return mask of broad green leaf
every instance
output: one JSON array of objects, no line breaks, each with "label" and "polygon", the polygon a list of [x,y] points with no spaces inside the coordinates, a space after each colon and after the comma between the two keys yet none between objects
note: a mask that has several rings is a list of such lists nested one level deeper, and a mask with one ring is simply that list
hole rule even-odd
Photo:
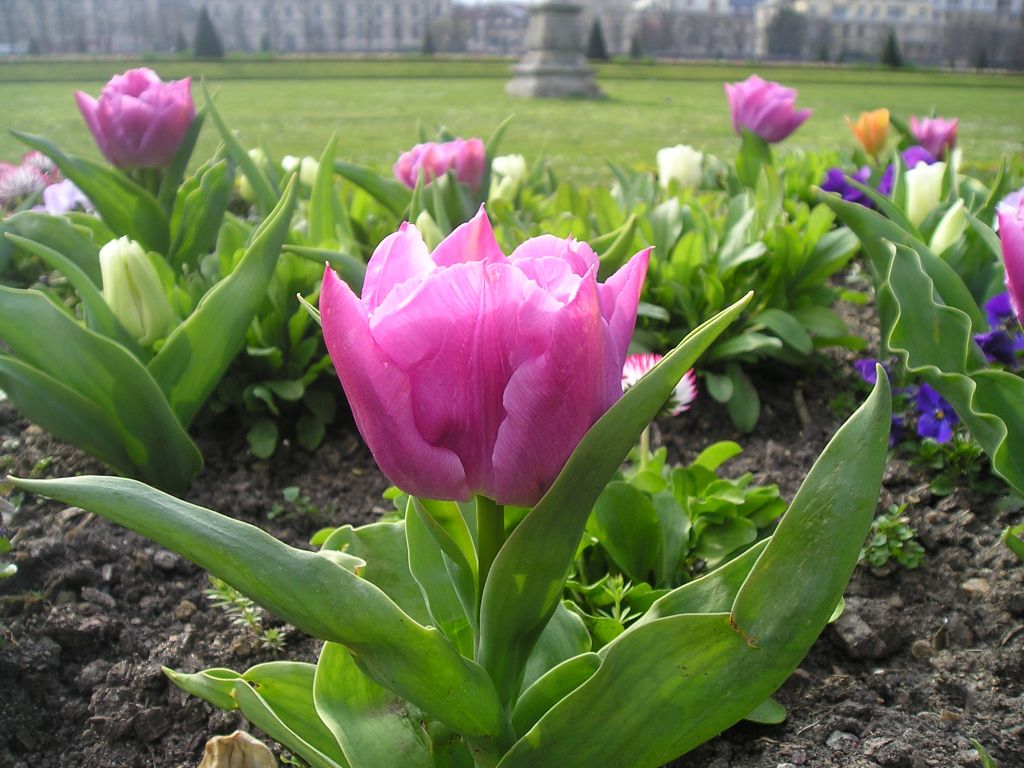
[{"label": "broad green leaf", "polygon": [[62,253],[42,243],[27,239],[8,232],[5,237],[28,252],[37,256],[50,268],[60,271],[76,291],[81,301],[87,328],[118,343],[140,360],[144,360],[143,352],[139,347],[136,339],[131,336],[114,314],[96,286],[85,271],[73,260]]},{"label": "broad green leaf", "polygon": [[[89,230],[72,223],[69,219],[31,211],[26,211],[14,215],[0,222],[0,233],[9,232],[44,245],[62,254],[82,270],[97,287],[103,285],[99,263],[99,247],[91,239]],[[0,242],[0,260],[4,251],[11,250],[12,244],[3,238]]]},{"label": "broad green leaf", "polygon": [[737,443],[730,441],[721,441],[713,444],[702,451],[692,463],[703,467],[713,472],[717,470],[721,465],[742,453],[742,447]]},{"label": "broad green leaf", "polygon": [[294,178],[276,207],[254,234],[251,244],[237,267],[206,294],[194,313],[176,328],[147,367],[160,386],[181,423],[188,425],[213,391],[244,342],[250,324],[263,301],[289,228],[296,194]]},{"label": "broad green leaf", "polygon": [[727,556],[736,550],[757,541],[757,528],[752,521],[745,518],[729,518],[720,523],[709,523],[702,531],[695,550],[697,556],[712,562],[716,562]]},{"label": "broad green leaf", "polygon": [[548,492],[509,537],[496,558],[485,585],[481,611],[478,659],[494,680],[502,700],[509,701],[520,683],[525,663],[536,640],[555,607],[595,500],[684,374],[689,370],[714,339],[737,317],[750,300],[750,294],[694,330],[680,344],[634,386],[586,433]]},{"label": "broad green leaf", "polygon": [[186,264],[195,271],[199,259],[210,251],[216,242],[230,197],[233,179],[228,162],[223,160],[198,171],[197,177],[185,183],[175,201],[170,223],[172,244],[166,255],[167,261],[180,271],[181,266]]},{"label": "broad green leaf", "polygon": [[164,673],[183,690],[198,696],[223,709],[238,709],[255,725],[316,768],[349,768],[349,763],[331,732],[318,716],[314,703],[314,666],[308,663],[292,662],[271,662],[257,665],[242,674],[226,669],[211,669],[193,674],[183,674],[165,668]]},{"label": "broad green leaf", "polygon": [[[19,290],[0,286],[0,338],[9,346],[11,355],[94,404],[106,417],[120,438],[121,448],[116,452],[109,446],[103,453],[112,457],[122,452],[130,462],[130,468],[118,463],[116,469],[162,487],[184,492],[203,462],[198,450],[174,415],[162,393],[145,368],[131,353],[113,341],[85,328],[55,305],[43,294],[34,290]],[[54,409],[54,417],[46,417],[45,411],[37,414],[38,424],[59,433],[64,429],[58,422],[61,406]],[[95,419],[95,412],[87,416],[76,430]],[[37,408],[42,405],[36,396],[30,407]]]},{"label": "broad green leaf", "polygon": [[518,734],[526,733],[550,709],[558,702],[588,679],[600,667],[600,657],[595,653],[588,652],[570,658],[552,668],[526,690],[516,703],[512,716],[513,727]]},{"label": "broad green leaf", "polygon": [[112,230],[139,242],[149,250],[165,254],[169,245],[168,219],[155,197],[122,173],[89,160],[65,154],[54,144],[46,139],[16,131],[11,132],[24,143],[50,157],[66,177],[75,183],[92,203],[100,215]]},{"label": "broad green leaf", "polygon": [[732,396],[726,404],[732,423],[743,433],[750,433],[756,425],[760,414],[760,401],[759,396],[749,377],[737,364],[733,363],[728,366],[726,373],[732,383]]},{"label": "broad green leaf", "polygon": [[[887,379],[881,375],[870,398],[838,432],[810,472],[772,540],[765,545],[733,601],[732,612],[646,616],[600,651],[601,665],[595,673],[546,712],[500,761],[499,768],[561,768],[573,765],[655,768],[713,737],[760,706],[794,670],[826,624],[854,568],[875,509],[888,445],[890,398]],[[728,597],[730,578],[708,594]],[[741,575],[750,562],[746,560],[726,566]]]},{"label": "broad green leaf", "polygon": [[206,107],[215,124],[229,155],[249,181],[256,199],[256,205],[262,214],[269,217],[278,203],[279,193],[263,171],[251,157],[221,116],[204,81],[203,88]]},{"label": "broad green leaf", "polygon": [[597,240],[591,242],[592,247],[599,253],[599,279],[603,281],[621,267],[633,255],[631,251],[633,247],[638,219],[635,214],[631,214],[625,223],[615,232],[609,233],[608,237],[613,238],[610,243],[606,244]]},{"label": "broad green leaf", "polygon": [[284,250],[320,264],[328,263],[357,295],[361,292],[366,270],[366,264],[359,259],[348,254],[336,251],[288,244],[284,246]]},{"label": "broad green leaf", "polygon": [[591,638],[582,618],[570,608],[574,608],[571,603],[561,602],[556,608],[535,645],[527,662],[522,688],[527,688],[550,670],[564,661],[591,650],[592,645]]},{"label": "broad green leaf", "polygon": [[423,726],[423,714],[388,690],[367,677],[359,668],[346,648],[334,643],[325,643],[317,663],[313,693],[316,714],[333,735],[352,768],[380,768],[384,766],[401,766],[405,768],[433,768],[427,734]]},{"label": "broad green leaf", "polygon": [[801,354],[810,355],[814,349],[813,341],[810,336],[799,321],[787,312],[774,308],[770,308],[763,311],[756,316],[756,322],[760,323],[777,335],[783,342]]},{"label": "broad green leaf", "polygon": [[769,697],[747,714],[743,719],[760,724],[775,725],[780,724],[786,720],[787,716],[787,712],[785,708],[774,699]]},{"label": "broad green leaf", "polygon": [[341,161],[335,160],[334,165],[335,171],[342,176],[363,189],[397,216],[402,216],[411,203],[413,192],[400,183],[391,179],[383,178],[370,169]]},{"label": "broad green leaf", "polygon": [[335,133],[327,144],[319,161],[318,169],[311,193],[308,211],[308,236],[311,243],[318,245],[338,240],[338,225],[341,214],[338,198],[334,185],[334,161],[337,138]]},{"label": "broad green leaf", "polygon": [[[419,587],[430,616],[430,623],[442,630],[463,655],[469,658],[473,658],[475,641],[474,623],[475,617],[475,602],[473,582],[466,583],[467,571],[456,571],[438,544],[412,499],[407,506],[405,525],[408,551],[408,568]],[[458,574],[463,576],[460,590],[456,585],[455,580]]]},{"label": "broad green leaf", "polygon": [[103,408],[52,376],[8,355],[0,353],[0,388],[14,404],[22,415],[59,439],[77,446],[121,474],[131,475],[138,472],[127,452],[118,425]]},{"label": "broad green leaf", "polygon": [[318,554],[290,547],[254,526],[177,499],[134,481],[105,477],[87,476],[56,480],[10,479],[19,488],[84,508],[128,528],[185,557],[242,592],[301,631],[327,641],[341,643],[355,654],[364,674],[460,733],[483,755],[497,755],[506,750],[511,736],[510,724],[487,673],[472,661],[464,658],[438,630],[418,624],[375,585],[351,572],[326,554]]},{"label": "broad green leaf", "polygon": [[629,483],[616,481],[608,484],[595,502],[593,516],[597,536],[612,559],[633,583],[649,582],[653,572],[663,557],[661,530],[661,525],[658,514],[650,497]]}]

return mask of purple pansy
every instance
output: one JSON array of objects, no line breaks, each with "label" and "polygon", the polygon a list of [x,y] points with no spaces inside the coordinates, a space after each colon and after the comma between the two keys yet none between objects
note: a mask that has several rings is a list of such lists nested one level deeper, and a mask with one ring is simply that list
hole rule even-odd
[{"label": "purple pansy", "polygon": [[[922,163],[929,165],[938,162],[937,158],[925,148],[915,145],[902,152],[901,156],[905,169],[911,169]],[[890,164],[886,169],[877,187],[879,193],[888,196],[892,193],[895,175],[895,164]]]},{"label": "purple pansy", "polygon": [[1004,292],[994,296],[984,304],[984,310],[991,332],[974,335],[974,340],[981,348],[990,363],[994,362],[1013,367],[1017,365],[1017,356],[1024,348],[1024,335],[1020,332],[1009,294]]},{"label": "purple pansy", "polygon": [[865,166],[851,174],[847,174],[842,168],[836,167],[830,168],[820,186],[823,191],[838,193],[845,201],[855,203],[869,208],[873,207],[873,203],[866,194],[851,183],[851,179],[862,184],[867,184],[870,179],[870,170],[869,166]]},{"label": "purple pansy", "polygon": [[924,438],[932,438],[941,443],[947,443],[952,439],[954,428],[959,421],[957,414],[935,389],[926,383],[921,383],[917,391],[916,402],[919,412],[917,424],[917,434]]}]

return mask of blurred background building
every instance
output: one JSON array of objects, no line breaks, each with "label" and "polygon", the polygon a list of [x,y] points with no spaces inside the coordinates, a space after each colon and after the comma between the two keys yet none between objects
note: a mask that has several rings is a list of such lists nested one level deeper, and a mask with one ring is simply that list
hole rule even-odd
[{"label": "blurred background building", "polygon": [[[529,14],[528,3],[502,0],[0,0],[0,55],[55,54],[137,54],[169,52],[191,46],[200,12],[204,7],[227,52],[350,53],[446,52],[485,55],[520,55]],[[596,23],[608,54],[711,59],[786,59],[816,61],[878,61],[887,45],[895,44],[904,60],[920,64],[1024,68],[1024,0],[581,0],[584,41]]]}]

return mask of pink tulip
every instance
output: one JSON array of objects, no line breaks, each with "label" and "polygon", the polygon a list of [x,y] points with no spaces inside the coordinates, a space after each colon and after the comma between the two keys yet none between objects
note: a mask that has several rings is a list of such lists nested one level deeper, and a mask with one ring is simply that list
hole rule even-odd
[{"label": "pink tulip", "polygon": [[80,91],[75,93],[77,104],[100,150],[110,163],[120,168],[162,168],[170,164],[195,116],[195,108],[190,92],[190,78],[165,83],[150,69],[140,67],[115,76],[103,88],[98,100]]},{"label": "pink tulip", "polygon": [[771,81],[765,81],[755,74],[744,81],[737,83],[728,83],[724,85],[732,114],[733,127],[737,135],[741,135],[743,130],[750,131],[769,143],[775,143],[783,140],[796,130],[812,113],[811,109],[795,110],[796,91]]},{"label": "pink tulip", "polygon": [[415,188],[421,172],[426,183],[446,174],[450,168],[458,181],[476,190],[480,187],[486,166],[486,155],[483,141],[477,138],[467,140],[459,139],[443,143],[433,142],[419,144],[402,154],[394,166],[394,173],[397,179],[410,188]]},{"label": "pink tulip", "polygon": [[921,119],[911,115],[910,122],[911,131],[918,143],[934,156],[941,159],[944,155],[955,146],[958,127],[958,119],[947,120],[942,118],[925,118]]},{"label": "pink tulip", "polygon": [[1005,270],[1006,284],[1014,310],[1020,322],[1024,325],[1024,200],[1020,200],[1016,209],[1002,208],[998,212],[999,233]]},{"label": "pink tulip", "polygon": [[431,254],[415,226],[407,223],[378,246],[368,265],[361,298],[329,269],[325,270],[320,306],[326,343],[359,429],[384,474],[407,493],[430,498],[465,500],[478,493],[503,504],[532,505],[545,493],[585,432],[621,395],[621,372],[635,321],[640,291],[648,263],[648,250],[637,254],[604,284],[597,283],[598,258],[586,244],[545,235],[526,241],[506,259],[497,243],[482,207],[473,219],[457,228]]}]

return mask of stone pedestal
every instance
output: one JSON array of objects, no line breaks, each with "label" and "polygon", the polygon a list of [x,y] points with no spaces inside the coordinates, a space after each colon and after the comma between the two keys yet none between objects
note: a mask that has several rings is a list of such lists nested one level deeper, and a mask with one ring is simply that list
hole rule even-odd
[{"label": "stone pedestal", "polygon": [[600,98],[604,95],[594,80],[594,73],[582,53],[578,15],[581,9],[579,5],[568,2],[546,1],[531,7],[526,40],[527,52],[519,64],[513,67],[514,78],[505,86],[508,94],[521,97],[564,98],[572,97]]}]

